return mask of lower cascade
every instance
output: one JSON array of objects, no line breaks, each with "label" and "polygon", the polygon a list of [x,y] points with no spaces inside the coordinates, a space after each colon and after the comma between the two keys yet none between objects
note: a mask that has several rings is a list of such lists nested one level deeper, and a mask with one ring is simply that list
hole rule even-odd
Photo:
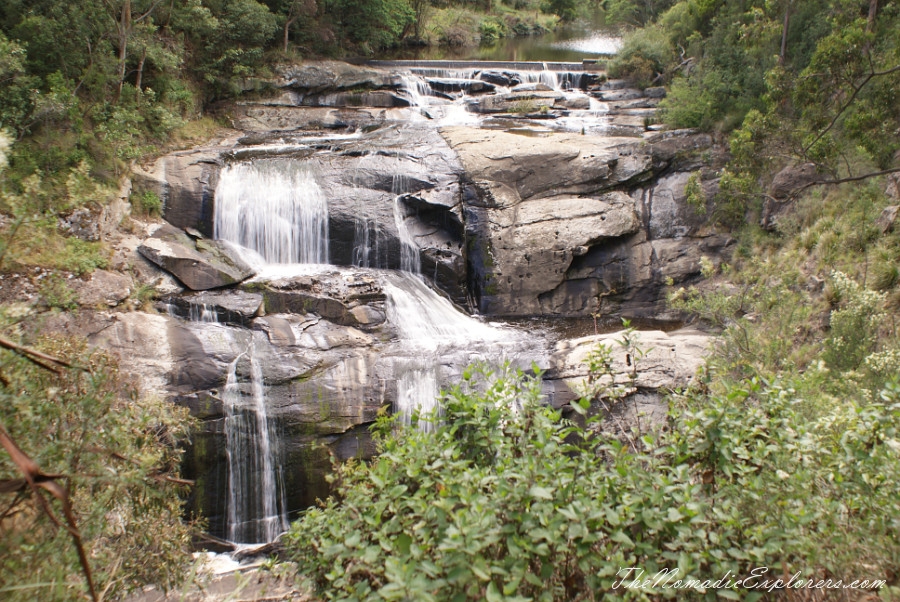
[{"label": "lower cascade", "polygon": [[237,374],[237,365],[244,355],[240,355],[230,364],[224,391],[222,395],[226,413],[225,422],[229,487],[227,505],[227,539],[237,543],[269,543],[288,528],[281,466],[278,462],[279,440],[267,415],[265,390],[260,364],[251,353],[249,357],[251,390],[249,396],[243,392]]}]

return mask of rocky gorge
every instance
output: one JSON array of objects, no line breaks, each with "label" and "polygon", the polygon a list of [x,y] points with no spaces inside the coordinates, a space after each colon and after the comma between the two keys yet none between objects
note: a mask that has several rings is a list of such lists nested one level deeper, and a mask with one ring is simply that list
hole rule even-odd
[{"label": "rocky gorge", "polygon": [[[642,318],[671,326],[678,319],[664,306],[667,287],[691,282],[700,276],[702,256],[719,263],[730,253],[732,240],[708,223],[706,206],[687,199],[688,178],[697,173],[705,198],[714,195],[722,154],[708,134],[661,130],[652,125],[658,90],[637,91],[598,75],[493,69],[430,73],[407,68],[363,67],[326,62],[282,68],[273,80],[246,82],[260,99],[241,101],[222,109],[234,127],[207,145],[169,154],[134,171],[133,190],[157,195],[163,202],[163,223],[137,223],[135,233],[109,233],[119,263],[130,268],[131,286],[152,287],[160,299],[154,312],[114,310],[128,295],[98,301],[84,292],[81,302],[88,311],[53,326],[87,335],[92,344],[110,349],[138,369],[141,388],[188,407],[202,425],[189,447],[184,472],[197,482],[191,497],[192,510],[207,517],[212,534],[243,543],[266,541],[296,512],[325,494],[330,461],[374,453],[366,428],[386,407],[410,420],[417,409],[431,408],[440,388],[454,381],[471,360],[508,361],[527,369],[535,362],[542,371],[549,400],[560,407],[575,397],[587,373],[582,359],[598,342],[611,345],[619,373],[627,372],[618,333],[596,334],[597,318]],[[639,411],[660,421],[659,393],[689,383],[710,341],[706,334],[683,330],[639,332],[640,345],[649,350],[631,383]],[[245,478],[258,490],[260,473],[270,473],[273,498],[242,500],[232,485]],[[234,442],[267,439],[267,449],[243,451],[255,464],[236,472]],[[123,278],[120,274],[97,272],[93,278]],[[251,516],[235,517],[236,505]],[[575,324],[564,333],[555,324]]]}]

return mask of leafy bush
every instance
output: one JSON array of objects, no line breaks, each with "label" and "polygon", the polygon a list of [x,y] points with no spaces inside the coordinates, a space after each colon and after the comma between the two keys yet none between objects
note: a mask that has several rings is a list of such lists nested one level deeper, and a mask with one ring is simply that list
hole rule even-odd
[{"label": "leafy bush", "polygon": [[[189,527],[181,522],[180,486],[175,468],[180,460],[175,440],[186,435],[187,419],[185,411],[162,401],[134,396],[134,389],[109,356],[88,350],[84,343],[66,339],[45,339],[39,343],[39,350],[76,366],[55,371],[40,367],[6,350],[0,356],[0,422],[21,449],[48,475],[64,475],[55,481],[66,488],[97,591],[107,600],[151,583],[166,587],[178,584],[189,561]],[[15,493],[2,494],[4,511],[0,519],[0,596],[5,600],[81,600],[86,588],[78,556],[68,531],[53,523],[28,488]],[[0,482],[7,484],[23,475],[5,452],[0,455]],[[59,502],[45,493],[50,510],[65,524]],[[5,327],[26,316],[5,310],[1,314]]]},{"label": "leafy bush", "polygon": [[162,201],[157,194],[152,191],[143,191],[145,192],[132,194],[130,198],[133,207],[137,215],[142,216],[160,216],[162,212]]},{"label": "leafy bush", "polygon": [[79,296],[69,287],[67,282],[58,274],[51,274],[42,284],[40,288],[40,295],[49,308],[68,309],[76,309],[78,305],[77,301]]},{"label": "leafy bush", "polygon": [[[335,467],[335,496],[295,522],[285,540],[290,555],[327,600],[564,600],[632,599],[674,593],[660,589],[629,590],[621,585],[624,567],[678,570],[678,579],[744,575],[757,566],[773,566],[790,574],[883,577],[898,569],[900,548],[892,534],[900,525],[900,502],[894,494],[900,457],[893,449],[900,445],[900,387],[887,388],[878,401],[833,406],[815,423],[800,413],[794,392],[788,385],[752,380],[737,383],[726,395],[708,395],[693,391],[674,399],[671,431],[641,437],[636,452],[596,431],[590,419],[583,428],[540,402],[540,379],[507,370],[472,369],[443,399],[444,421],[434,431],[408,430],[393,433],[382,420],[381,455],[369,464],[351,463]],[[759,599],[761,592],[737,589],[717,591],[728,598]],[[677,592],[679,597],[703,598],[701,586]],[[585,399],[571,406],[583,414],[589,404]]]},{"label": "leafy bush", "polygon": [[491,17],[481,21],[479,25],[479,32],[482,44],[490,44],[507,35],[507,30],[505,24],[495,17]]},{"label": "leafy bush", "polygon": [[609,65],[610,76],[631,79],[637,87],[644,88],[656,83],[657,77],[665,72],[669,64],[674,58],[674,52],[666,35],[660,28],[651,26],[632,32],[625,36],[622,47]]}]

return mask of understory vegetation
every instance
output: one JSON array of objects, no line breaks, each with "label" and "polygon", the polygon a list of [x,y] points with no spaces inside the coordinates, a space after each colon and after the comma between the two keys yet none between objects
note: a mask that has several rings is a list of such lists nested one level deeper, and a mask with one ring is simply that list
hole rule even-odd
[{"label": "understory vegetation", "polygon": [[[445,396],[443,421],[434,431],[407,429],[381,439],[381,453],[372,463],[350,463],[335,467],[336,496],[295,523],[287,538],[287,547],[304,574],[314,580],[326,600],[575,600],[671,598],[757,599],[778,589],[774,581],[800,573],[799,583],[829,579],[847,584],[868,579],[870,589],[880,589],[876,581],[896,575],[900,552],[894,535],[900,524],[900,502],[896,495],[896,471],[900,466],[900,387],[895,382],[871,394],[812,408],[791,378],[747,377],[718,392],[704,389],[707,381],[672,398],[669,430],[637,435],[630,444],[602,434],[590,418],[583,427],[542,403],[540,379],[520,372],[475,370]],[[669,569],[681,587],[627,587],[636,577],[626,567],[640,567],[648,577]],[[716,589],[710,583],[729,575],[739,586]],[[572,406],[584,415],[591,404],[585,398]]]},{"label": "understory vegetation", "polygon": [[0,340],[0,442],[6,453],[0,454],[0,568],[0,597],[5,600],[40,601],[87,599],[115,599],[150,582],[171,588],[185,578],[191,527],[182,521],[180,494],[188,484],[177,477],[179,460],[176,441],[186,436],[190,424],[185,411],[159,399],[141,398],[110,356],[87,348],[83,342],[61,338],[41,338],[34,347],[22,347],[9,341],[24,320],[36,319],[31,309],[13,305],[0,312],[3,335]]}]

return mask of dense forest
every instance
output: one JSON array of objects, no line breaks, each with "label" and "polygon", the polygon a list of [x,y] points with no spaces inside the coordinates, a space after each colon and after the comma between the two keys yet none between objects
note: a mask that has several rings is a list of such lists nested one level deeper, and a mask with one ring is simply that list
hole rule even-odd
[{"label": "dense forest", "polygon": [[[36,335],[32,327],[43,315],[75,308],[67,280],[110,265],[109,248],[70,235],[60,218],[108,204],[136,161],[205,139],[218,127],[216,108],[243,94],[265,94],[254,85],[278,62],[372,54],[400,44],[459,44],[538,32],[596,9],[626,33],[608,74],[642,87],[667,86],[659,118],[670,127],[710,131],[728,152],[722,171],[698,170],[687,196],[737,242],[732,262],[704,268],[704,280],[692,288],[671,288],[670,305],[717,334],[720,342],[691,389],[672,393],[667,429],[612,438],[590,418],[571,422],[541,404],[538,381],[521,373],[475,369],[444,400],[444,422],[430,432],[398,432],[386,417],[375,427],[382,453],[373,461],[336,467],[336,498],[305,514],[286,536],[286,556],[323,599],[396,600],[576,600],[680,597],[813,599],[783,587],[673,590],[614,588],[622,567],[677,568],[681,577],[716,578],[770,566],[770,579],[886,580],[881,599],[900,597],[900,336],[900,232],[894,229],[900,186],[900,4],[883,0],[609,0],[593,5],[576,0],[453,1],[441,0],[6,0],[0,7],[0,273],[32,275],[38,284],[31,304],[0,298],[0,533],[0,597],[25,600],[112,599],[150,583],[172,588],[188,577],[191,526],[180,520],[176,441],[190,431],[187,416],[155,399],[140,399],[113,359],[70,338]],[[591,360],[592,379],[572,411],[586,416],[593,398],[618,403],[623,393],[606,386],[610,351],[599,348]],[[159,216],[159,197],[134,194],[130,200],[135,216]],[[139,289],[132,300],[135,309],[152,300],[152,289]],[[622,343],[639,363],[641,352],[626,336]],[[715,196],[707,199],[703,182],[718,180]],[[815,593],[845,599],[838,589]]]}]

